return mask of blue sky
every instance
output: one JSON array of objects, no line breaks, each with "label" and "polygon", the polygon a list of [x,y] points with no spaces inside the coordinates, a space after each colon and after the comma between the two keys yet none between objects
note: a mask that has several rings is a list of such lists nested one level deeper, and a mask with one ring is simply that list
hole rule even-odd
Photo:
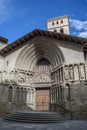
[{"label": "blue sky", "polygon": [[8,42],[10,43],[24,35],[29,32],[37,28],[46,30],[47,29],[46,20],[50,18],[66,15],[68,15],[70,19],[71,36],[72,35],[74,35],[87,38],[87,0],[0,0],[0,36],[2,36],[8,38],[9,41]]}]

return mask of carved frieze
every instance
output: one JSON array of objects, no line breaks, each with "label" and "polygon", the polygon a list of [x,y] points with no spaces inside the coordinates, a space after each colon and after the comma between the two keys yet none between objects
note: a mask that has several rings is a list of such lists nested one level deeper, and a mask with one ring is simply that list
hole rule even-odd
[{"label": "carved frieze", "polygon": [[45,82],[43,83],[51,82],[50,78],[47,74],[41,73],[43,74],[40,74],[35,77],[35,81],[33,82],[37,83],[41,83]]}]

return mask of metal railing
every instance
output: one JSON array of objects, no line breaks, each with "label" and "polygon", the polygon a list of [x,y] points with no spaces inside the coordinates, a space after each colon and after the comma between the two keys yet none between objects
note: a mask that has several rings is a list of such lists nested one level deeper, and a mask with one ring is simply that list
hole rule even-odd
[{"label": "metal railing", "polygon": [[54,112],[58,112],[57,111],[62,115],[65,117],[67,117],[71,120],[73,120],[73,112],[69,110],[68,110],[63,106],[59,104],[54,104]]}]

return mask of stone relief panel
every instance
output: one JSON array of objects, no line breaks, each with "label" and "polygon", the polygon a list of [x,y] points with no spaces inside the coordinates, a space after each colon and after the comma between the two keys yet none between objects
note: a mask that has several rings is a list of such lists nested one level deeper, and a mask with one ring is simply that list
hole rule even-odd
[{"label": "stone relief panel", "polygon": [[32,81],[33,75],[28,73],[26,75],[26,84],[32,85]]},{"label": "stone relief panel", "polygon": [[87,65],[83,63],[78,63],[80,64],[65,65],[64,67],[64,71],[63,68],[59,68],[61,67],[54,69],[56,70],[52,71],[51,76],[50,73],[47,73],[43,71],[44,72],[38,73],[37,72],[34,76],[34,72],[28,71],[15,70],[8,72],[5,71],[1,72],[0,73],[0,83],[6,83],[4,84],[8,83],[6,84],[10,83],[21,84],[25,85],[23,84],[27,85],[25,84],[32,86],[33,83],[48,83],[46,82],[59,83],[64,81],[62,79],[64,75],[64,79],[67,81],[72,81],[72,80],[76,82],[77,81],[83,80],[87,80]]},{"label": "stone relief panel", "polygon": [[0,73],[1,82],[6,84],[10,83],[19,84],[23,84],[27,85],[25,84],[31,85],[32,84],[32,80],[33,74],[32,74],[28,72],[21,71],[17,70],[19,71],[12,71],[8,72],[4,71],[1,75]]},{"label": "stone relief panel", "polygon": [[5,71],[3,73],[2,82],[5,83],[9,83],[9,73]]},{"label": "stone relief panel", "polygon": [[21,72],[16,73],[16,79],[17,83],[21,84],[25,84],[32,85],[32,79],[33,75],[29,73],[23,72],[19,71]]},{"label": "stone relief panel", "polygon": [[9,81],[10,83],[14,83],[14,78],[15,74],[14,76],[14,71],[10,71],[12,72],[9,72]]},{"label": "stone relief panel", "polygon": [[18,82],[21,83],[25,83],[26,79],[25,81],[25,73],[23,72],[19,72],[16,77]]},{"label": "stone relief panel", "polygon": [[41,73],[43,74],[40,74],[36,76],[35,77],[34,83],[46,83],[51,82],[50,78],[47,74]]}]

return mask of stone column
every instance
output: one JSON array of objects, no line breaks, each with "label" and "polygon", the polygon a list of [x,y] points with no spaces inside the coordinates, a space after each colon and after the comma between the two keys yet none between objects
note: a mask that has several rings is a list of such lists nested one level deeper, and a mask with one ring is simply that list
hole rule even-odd
[{"label": "stone column", "polygon": [[12,89],[12,102],[16,102],[16,88],[14,86]]},{"label": "stone column", "polygon": [[53,90],[51,86],[51,105],[53,102]]},{"label": "stone column", "polygon": [[29,104],[29,89],[27,89],[26,101],[27,104]]},{"label": "stone column", "polygon": [[63,95],[63,102],[66,102],[67,101],[66,92],[66,86],[61,87],[64,89],[62,89],[63,91],[62,90]]}]

